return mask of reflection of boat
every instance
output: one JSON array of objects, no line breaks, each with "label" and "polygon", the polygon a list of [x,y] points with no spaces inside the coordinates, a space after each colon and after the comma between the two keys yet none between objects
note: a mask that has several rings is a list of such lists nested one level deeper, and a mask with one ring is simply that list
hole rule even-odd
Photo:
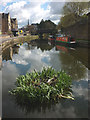
[{"label": "reflection of boat", "polygon": [[60,51],[68,52],[68,49],[66,47],[62,46],[56,45],[56,50],[62,50]]},{"label": "reflection of boat", "polygon": [[70,36],[66,36],[61,34],[57,34],[56,40],[56,44],[57,42],[61,45],[62,45],[70,47],[75,47],[77,44],[74,38]]}]

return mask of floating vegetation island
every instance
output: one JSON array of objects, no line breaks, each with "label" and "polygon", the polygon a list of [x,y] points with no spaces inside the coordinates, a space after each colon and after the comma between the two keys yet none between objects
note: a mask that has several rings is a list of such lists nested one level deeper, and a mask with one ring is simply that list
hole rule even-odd
[{"label": "floating vegetation island", "polygon": [[73,95],[72,97],[72,92],[71,88],[72,82],[71,77],[63,71],[56,71],[51,67],[46,68],[44,67],[42,71],[43,72],[37,72],[35,69],[33,72],[29,73],[25,74],[27,75],[22,75],[17,78],[16,85],[17,86],[16,89],[11,90],[10,93],[21,99],[23,101],[27,101],[34,102],[38,101],[42,103],[45,102],[57,101],[58,100],[61,98],[69,98],[73,100],[74,100]]}]

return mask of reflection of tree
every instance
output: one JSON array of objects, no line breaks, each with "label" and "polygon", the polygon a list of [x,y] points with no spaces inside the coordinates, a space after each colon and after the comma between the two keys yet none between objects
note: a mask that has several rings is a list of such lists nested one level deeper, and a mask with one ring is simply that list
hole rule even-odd
[{"label": "reflection of tree", "polygon": [[78,80],[79,80],[86,77],[86,73],[87,73],[86,67],[82,64],[79,62],[81,61],[79,61],[72,56],[66,53],[64,53],[60,52],[60,60],[62,64],[61,65],[62,69],[66,71],[67,73],[71,75],[73,79]]},{"label": "reflection of tree", "polygon": [[15,45],[14,47],[13,45],[13,54],[18,54],[19,50],[20,47]]},{"label": "reflection of tree", "polygon": [[37,48],[39,48],[43,51],[42,52],[45,50],[51,50],[53,47],[53,45],[49,45],[48,42],[49,41],[40,41],[38,42],[37,43]]},{"label": "reflection of tree", "polygon": [[35,40],[31,40],[33,41],[27,42],[25,43],[24,46],[26,50],[30,50],[35,48],[37,45],[36,41]]},{"label": "reflection of tree", "polygon": [[87,48],[76,48],[76,50],[70,50],[69,48],[69,53],[73,56],[78,60],[82,62],[86,67],[90,68],[88,62],[89,49]]},{"label": "reflection of tree", "polygon": [[31,41],[30,43],[28,42],[24,45],[26,50],[30,50],[35,48],[36,47],[41,49],[42,51],[47,50],[51,50],[53,47],[53,45],[49,45],[47,40],[44,41],[38,40],[35,41],[35,40]]},{"label": "reflection of tree", "polygon": [[23,111],[27,114],[31,113],[29,112],[34,113],[36,111],[38,111],[38,113],[42,113],[41,112],[45,113],[47,109],[50,110],[52,106],[53,106],[57,103],[53,102],[45,103],[46,102],[42,103],[38,102],[39,101],[35,102],[31,102],[26,100],[27,99],[21,100],[23,99],[19,97],[15,97],[15,102],[22,110]]}]

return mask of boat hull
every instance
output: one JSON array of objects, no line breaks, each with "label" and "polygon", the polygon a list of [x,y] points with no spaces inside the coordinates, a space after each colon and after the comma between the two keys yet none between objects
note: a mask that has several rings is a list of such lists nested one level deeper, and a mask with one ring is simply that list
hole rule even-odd
[{"label": "boat hull", "polygon": [[55,43],[63,46],[70,47],[76,47],[77,45],[76,41],[75,43],[66,42],[58,41],[56,39]]}]

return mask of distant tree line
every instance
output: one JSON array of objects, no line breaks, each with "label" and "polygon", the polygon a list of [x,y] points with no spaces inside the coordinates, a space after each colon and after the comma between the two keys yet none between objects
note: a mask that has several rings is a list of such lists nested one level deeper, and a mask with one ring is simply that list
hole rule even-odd
[{"label": "distant tree line", "polygon": [[43,18],[40,23],[39,25],[38,23],[38,30],[41,31],[43,32],[41,33],[45,33],[56,34],[57,30],[56,29],[56,24],[54,23],[50,20],[45,20],[44,22]]}]

